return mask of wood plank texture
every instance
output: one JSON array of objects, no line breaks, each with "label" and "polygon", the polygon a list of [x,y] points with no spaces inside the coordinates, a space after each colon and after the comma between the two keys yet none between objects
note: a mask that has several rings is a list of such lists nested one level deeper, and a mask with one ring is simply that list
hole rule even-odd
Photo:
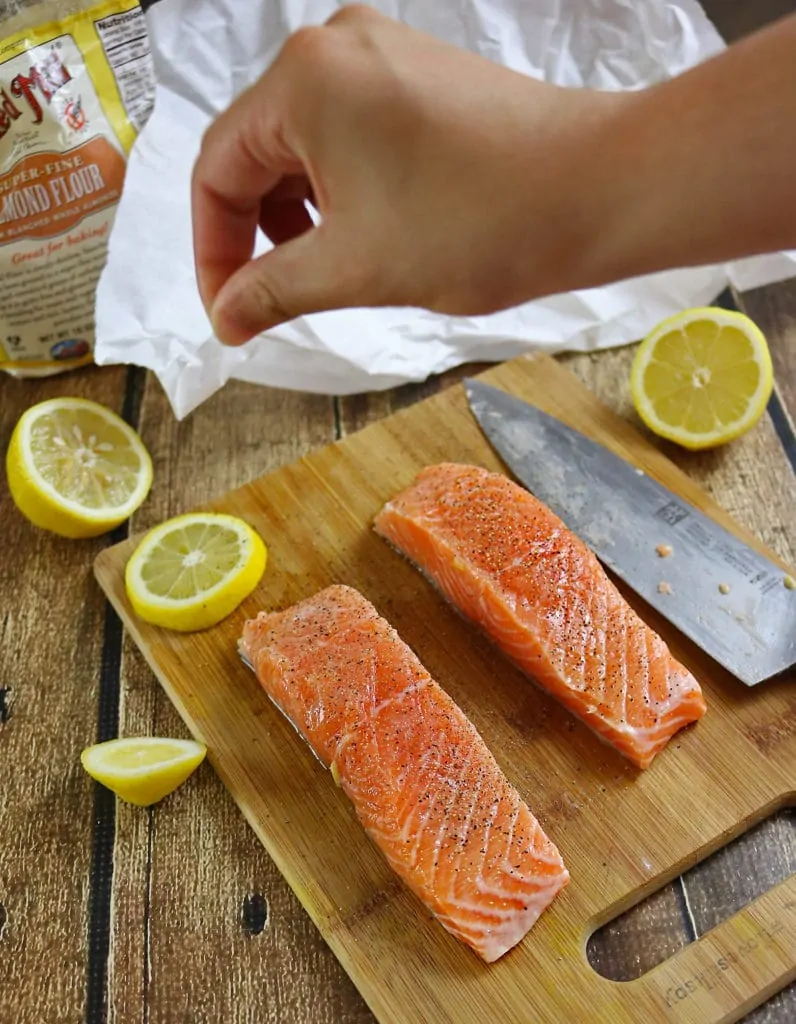
[{"label": "wood plank texture", "polygon": [[[454,388],[213,503],[251,520],[267,541],[273,537],[271,570],[239,614],[207,633],[185,638],[147,627],[130,615],[120,579],[129,543],[100,556],[96,569],[106,590],[191,729],[208,742],[213,765],[379,1018],[394,1023],[468,1020],[473,1007],[499,1006],[507,1023],[534,1006],[540,1014],[574,1014],[588,1005],[618,1021],[666,1009],[672,1020],[729,1020],[794,974],[796,966],[784,952],[796,936],[787,908],[793,886],[787,884],[639,980],[620,986],[603,981],[584,962],[581,948],[590,922],[600,924],[676,874],[792,792],[796,734],[784,728],[760,750],[760,729],[783,718],[792,698],[786,682],[747,691],[652,614],[646,615],[705,684],[711,712],[700,726],[681,737],[657,771],[637,774],[508,667],[495,676],[494,655],[414,572],[370,533],[369,524],[378,506],[427,462],[448,458],[498,465],[468,412],[460,389]],[[334,580],[344,580],[361,589],[390,619],[472,718],[564,851],[577,884],[570,887],[556,912],[545,915],[528,944],[487,973],[416,906],[354,824],[344,799],[236,660],[234,644],[243,616],[259,607],[282,607]],[[518,360],[487,375],[608,443],[721,520],[727,518],[693,483],[629,426],[600,405],[552,360]],[[757,916],[780,922],[778,935],[713,988],[699,988],[685,1005],[668,1003],[667,991],[691,971],[705,971],[726,943],[738,942]],[[525,981],[530,962],[547,983],[528,993]]]},{"label": "wood plank texture", "polygon": [[[89,564],[110,538],[72,544],[36,531],[17,516],[0,473],[0,776],[0,1021],[20,1024],[222,1024],[374,1024],[371,1012],[209,765],[159,807],[146,811],[119,803],[83,775],[76,754],[97,736],[98,716],[115,731],[118,698],[121,733],[187,734],[184,725],[129,636],[125,640],[119,681],[121,632],[90,575]],[[147,378],[141,413],[141,429],[157,465],[152,497],[132,523],[136,531],[284,464],[340,434],[345,435],[443,389],[477,368],[468,366],[419,385],[334,401],[231,384],[183,425],[175,423],[156,381]],[[796,816],[791,809],[700,864],[638,905],[591,940],[592,960],[608,977],[636,978],[796,868]],[[721,452],[694,456],[660,445],[689,475],[788,562],[796,562],[796,488],[780,439],[769,416],[750,435]],[[39,381],[16,381],[0,374],[0,452],[19,414],[40,399],[78,394],[135,414],[143,374],[110,367]],[[788,282],[745,294],[741,304],[769,335],[784,418],[796,423],[796,285]],[[632,349],[562,359],[609,407],[635,421],[625,385]],[[796,0],[702,0],[725,39],[732,40],[796,9]],[[796,984],[749,1014],[746,1024],[791,1024],[796,1018]],[[751,755],[764,759],[784,742],[778,725],[752,723]],[[679,1017],[703,1024],[702,1005],[687,989]],[[386,873],[371,858],[369,883],[397,900]],[[334,795],[330,815],[344,818],[353,844],[358,828]],[[0,21],[15,9],[31,6],[37,0],[0,0]],[[297,756],[292,733],[284,734],[285,764],[292,773]],[[298,776],[324,786],[302,763]],[[479,665],[488,664],[488,647],[477,646]],[[263,715],[270,712],[255,690],[253,699]],[[402,918],[414,929],[416,907]],[[318,799],[318,816],[325,819],[328,804]],[[404,594],[415,585],[403,574]],[[557,1005],[552,1022],[564,1021]]]},{"label": "wood plank texture", "polygon": [[382,392],[373,392],[338,398],[338,416],[341,436],[347,436],[385,417],[432,396],[461,381],[464,377],[485,371],[489,364],[469,364],[464,366],[454,368],[440,375],[432,377],[422,383],[406,385]]},{"label": "wood plank texture", "polygon": [[[22,1024],[81,1021],[86,997],[94,787],[79,765],[79,751],[96,739],[106,603],[91,574],[92,559],[109,541],[108,537],[78,543],[53,536],[30,525],[14,508],[3,472],[0,476],[0,740],[0,965],[0,1020]],[[15,421],[32,403],[65,394],[92,399],[121,412],[127,371],[120,367],[106,372],[88,371],[43,381],[15,380],[0,373],[0,451],[5,452]]]},{"label": "wood plank texture", "polygon": [[775,373],[776,388],[785,411],[792,433],[796,420],[796,287],[781,286],[770,286],[745,293],[740,303],[744,311],[760,325],[769,338]]}]

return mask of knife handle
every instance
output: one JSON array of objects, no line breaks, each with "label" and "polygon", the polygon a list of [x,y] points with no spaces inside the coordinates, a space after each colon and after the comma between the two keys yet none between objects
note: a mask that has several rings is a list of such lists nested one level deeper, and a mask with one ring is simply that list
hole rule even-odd
[{"label": "knife handle", "polygon": [[796,979],[796,878],[795,874],[725,920],[642,977],[622,984],[628,998],[625,1006],[634,1001],[641,1014],[636,1020],[672,1021],[680,1024],[732,1024]]}]

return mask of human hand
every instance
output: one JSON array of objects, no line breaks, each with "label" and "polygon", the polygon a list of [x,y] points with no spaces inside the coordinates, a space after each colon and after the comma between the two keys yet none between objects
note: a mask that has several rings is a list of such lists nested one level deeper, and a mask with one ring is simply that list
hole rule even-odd
[{"label": "human hand", "polygon": [[[193,177],[194,238],[199,289],[220,340],[237,345],[272,326],[302,314],[347,306],[410,305],[453,314],[483,314],[599,276],[587,260],[596,217],[605,215],[595,188],[583,188],[584,163],[619,102],[619,96],[549,86],[416,32],[365,7],[344,7],[325,26],[303,29],[290,38],[270,70],[223,113],[206,134]],[[258,223],[277,248],[255,260],[250,259]],[[308,198],[319,211],[322,223],[314,227],[303,202]]]},{"label": "human hand", "polygon": [[[545,295],[673,267],[719,262],[796,245],[796,139],[788,121],[796,101],[796,17],[786,18],[675,79],[638,92],[612,93],[560,88],[521,75],[398,24],[364,7],[346,6],[323,27],[303,29],[290,38],[270,70],[229,108],[207,132],[193,177],[194,242],[199,289],[219,339],[236,345],[279,323],[303,314],[346,306],[411,305],[451,314],[480,315]],[[254,261],[250,259],[258,223],[277,247]],[[322,217],[314,228],[304,204],[309,198]]]}]

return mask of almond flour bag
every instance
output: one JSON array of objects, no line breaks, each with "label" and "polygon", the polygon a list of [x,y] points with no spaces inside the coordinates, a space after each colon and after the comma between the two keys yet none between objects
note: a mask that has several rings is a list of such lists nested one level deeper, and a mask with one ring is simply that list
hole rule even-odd
[{"label": "almond flour bag", "polygon": [[106,257],[108,239],[122,187],[128,154],[151,109],[154,84],[145,20],[137,0],[111,0],[91,6],[90,2],[46,0],[0,25],[0,368],[17,376],[47,376],[91,361],[94,341],[94,299],[96,285]]}]

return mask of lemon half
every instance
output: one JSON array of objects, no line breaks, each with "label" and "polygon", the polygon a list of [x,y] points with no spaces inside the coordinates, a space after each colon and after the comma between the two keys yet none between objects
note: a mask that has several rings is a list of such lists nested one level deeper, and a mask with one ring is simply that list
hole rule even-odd
[{"label": "lemon half", "polygon": [[227,616],[253,591],[263,574],[267,557],[266,548],[258,534],[243,520],[226,514],[194,513],[173,518],[153,529],[144,537],[127,564],[125,575],[126,592],[136,614],[145,621],[173,630],[194,631],[211,627]]},{"label": "lemon half", "polygon": [[764,412],[773,387],[773,368],[765,337],[753,321],[743,314],[711,307],[688,310],[664,320],[642,342],[636,354],[631,374],[631,391],[637,413],[654,433],[690,449],[708,448],[733,440],[751,428]]},{"label": "lemon half", "polygon": [[88,747],[81,753],[81,761],[88,774],[128,802],[141,806],[148,806],[157,802],[173,791],[187,779],[204,759],[207,750],[204,745],[193,741],[153,737],[134,737],[111,740]]},{"label": "lemon half", "polygon": [[6,458],[7,476],[12,497],[19,510],[35,525],[69,538],[87,538],[107,532],[126,520],[146,498],[152,482],[152,466],[150,457],[139,437],[119,416],[98,403],[76,398],[55,398],[35,405],[21,416],[13,432]]}]

